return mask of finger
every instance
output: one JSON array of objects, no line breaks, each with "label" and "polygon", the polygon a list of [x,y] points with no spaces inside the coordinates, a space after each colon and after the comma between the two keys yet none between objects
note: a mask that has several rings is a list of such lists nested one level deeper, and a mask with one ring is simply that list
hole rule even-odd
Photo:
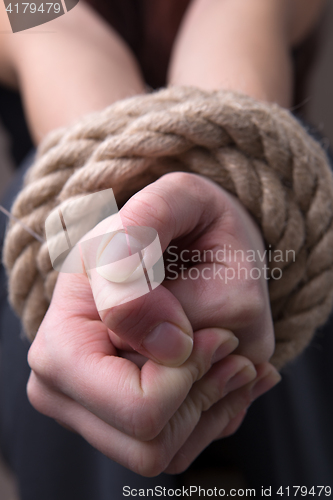
[{"label": "finger", "polygon": [[[237,352],[242,355],[248,357],[255,365],[267,361],[272,355],[274,348],[274,334],[267,292],[263,288],[267,283],[258,280],[237,278],[229,281],[225,279],[226,273],[231,269],[221,264],[208,262],[200,264],[174,275],[175,279],[165,281],[164,286],[179,300],[194,330],[212,326],[223,327],[233,331],[240,341],[240,346]],[[250,263],[243,263],[244,268]]]},{"label": "finger", "polygon": [[[102,320],[113,334],[120,338],[121,342],[128,344],[137,352],[159,363],[169,366],[181,366],[191,354],[193,347],[193,332],[192,327],[181,305],[174,295],[165,288],[161,286],[145,295],[120,305],[99,311]],[[108,295],[109,284],[103,278],[95,276],[93,286],[97,291],[103,290],[104,294]]]},{"label": "finger", "polygon": [[[189,357],[192,347],[192,327],[179,301],[161,285],[148,293],[144,292],[144,287],[148,286],[143,275],[139,280],[115,286],[111,275],[108,280],[98,269],[91,269],[91,283],[95,299],[101,304],[98,308],[102,319],[109,329],[130,345],[136,351],[149,358],[169,366],[179,366]],[[132,197],[119,212],[120,217],[112,219],[108,228],[103,224],[106,232],[110,234],[120,229],[119,219],[125,228],[131,227],[152,228],[159,236],[162,253],[170,241],[182,235],[192,233],[192,238],[196,237],[198,231],[211,224],[217,212],[220,216],[222,209],[218,188],[208,181],[191,174],[175,173],[164,176]],[[127,295],[115,291],[126,287]],[[140,284],[140,292],[141,296],[137,296],[137,288]],[[219,205],[219,210],[214,210],[215,205]],[[183,188],[186,176],[186,190]],[[206,183],[206,189],[201,188]]]},{"label": "finger", "polygon": [[[196,391],[187,398],[159,435],[149,441],[142,442],[131,436],[126,435],[114,428],[69,397],[59,393],[47,386],[32,372],[28,385],[28,397],[31,402],[39,411],[60,421],[80,434],[95,447],[110,458],[140,474],[150,476],[156,475],[163,471],[179,448],[185,442],[196,426],[200,418],[202,410],[207,401],[205,397],[205,404]],[[214,366],[214,377],[211,373],[206,380],[204,376],[200,382],[203,391],[210,391],[212,404],[225,392],[226,384],[223,380],[228,364],[243,369],[249,362],[244,358],[237,356],[230,356]]]},{"label": "finger", "polygon": [[150,477],[156,476],[162,472],[171,460],[168,450],[164,449],[163,444],[159,438],[147,442],[143,442],[125,434],[114,428],[69,397],[51,389],[47,386],[32,372],[27,387],[29,402],[40,412],[47,416],[54,418],[64,426],[79,434],[96,449],[112,460],[140,475]]},{"label": "finger", "polygon": [[[113,332],[109,332],[111,340],[117,349],[118,349],[119,355],[133,362],[140,368],[149,360],[149,359],[136,352],[126,344],[121,341]],[[238,339],[232,334],[226,330],[220,329],[221,334],[227,336],[226,340],[220,346],[216,351],[212,358],[212,364],[217,362],[223,359],[237,348],[239,343]],[[198,333],[193,334],[197,335]]]},{"label": "finger", "polygon": [[242,423],[247,413],[248,408],[245,408],[244,410],[240,412],[237,416],[232,419],[231,419],[229,423],[221,434],[217,439],[219,439],[230,436],[236,432]]},{"label": "finger", "polygon": [[255,380],[240,388],[230,393],[218,402],[207,411],[202,413],[200,421],[189,438],[179,450],[165,471],[165,472],[174,474],[183,472],[202,451],[214,440],[224,437],[236,431],[246,415],[246,412],[252,401],[275,386],[282,378],[272,365],[265,363],[257,368],[258,374]]},{"label": "finger", "polygon": [[[29,352],[29,364],[39,377],[59,391],[77,401],[110,425],[128,434],[144,439],[151,439],[158,434],[185,399],[194,382],[202,377],[211,366],[214,353],[222,349],[227,354],[239,344],[236,338],[228,331],[217,329],[204,330],[196,332],[193,352],[188,361],[177,369],[163,366],[150,361],[144,364],[141,370],[133,363],[128,360],[112,355],[105,356],[101,349],[105,345],[96,342],[96,336],[102,335],[95,329],[103,327],[107,337],[106,327],[101,323],[96,322],[95,328],[88,338],[86,334],[87,320],[82,318],[75,321],[77,337],[66,339],[66,349],[59,349],[57,345],[53,345],[47,335],[49,322],[44,322]],[[232,377],[243,365],[243,361],[238,359],[229,362],[224,375],[225,380]],[[94,348],[93,353],[81,348],[82,336],[85,340],[84,344]],[[58,337],[54,342],[63,342]],[[89,324],[88,331],[92,330]],[[42,335],[45,328],[46,334]]]},{"label": "finger", "polygon": [[[256,366],[257,376],[254,382],[250,384],[251,396],[251,401],[255,400],[267,392],[278,384],[281,380],[281,376],[273,366],[269,363],[265,363]],[[238,414],[222,432],[216,439],[224,438],[228,436],[236,431],[238,427],[237,422],[240,417]]]},{"label": "finger", "polygon": [[216,437],[223,430],[236,418],[247,409],[251,402],[249,391],[246,387],[232,393],[217,403],[208,411],[202,414],[200,421],[189,438],[176,454],[164,472],[171,474],[178,474],[185,471],[193,461]]}]

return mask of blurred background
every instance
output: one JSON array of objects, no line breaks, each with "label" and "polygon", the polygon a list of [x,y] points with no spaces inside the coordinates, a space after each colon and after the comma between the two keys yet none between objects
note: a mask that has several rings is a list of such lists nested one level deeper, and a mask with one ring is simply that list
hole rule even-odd
[{"label": "blurred background", "polygon": [[[330,0],[325,18],[321,30],[321,39],[319,49],[316,55],[311,74],[306,87],[302,94],[301,102],[303,115],[308,122],[320,132],[323,137],[323,143],[324,147],[333,147],[333,98],[332,94],[333,86],[333,0]],[[5,129],[4,125],[0,120],[0,196],[4,193],[13,174],[14,170],[15,160],[12,154],[12,145],[8,134]],[[8,469],[0,454],[0,500],[18,500],[14,477]]]}]

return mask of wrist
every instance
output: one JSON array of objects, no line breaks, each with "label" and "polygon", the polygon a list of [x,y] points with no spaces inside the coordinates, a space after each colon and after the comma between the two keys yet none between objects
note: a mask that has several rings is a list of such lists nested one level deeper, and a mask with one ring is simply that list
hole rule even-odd
[{"label": "wrist", "polygon": [[22,34],[17,36],[11,35],[9,51],[10,59],[14,67],[19,88],[22,95],[29,127],[34,140],[37,145],[51,130],[74,123],[82,116],[103,109],[115,101],[144,91],[144,84],[134,58],[119,36],[98,17],[93,10],[80,3],[73,11],[52,21],[52,32],[39,35],[30,30],[31,36]]},{"label": "wrist", "polygon": [[292,95],[292,70],[289,39],[290,9],[286,7],[287,0],[248,0],[226,0],[222,2],[214,0],[197,0],[192,4],[185,18],[174,47],[169,72],[169,84],[195,86],[208,90],[225,89],[243,93],[260,100],[275,102],[285,107],[290,107]]}]

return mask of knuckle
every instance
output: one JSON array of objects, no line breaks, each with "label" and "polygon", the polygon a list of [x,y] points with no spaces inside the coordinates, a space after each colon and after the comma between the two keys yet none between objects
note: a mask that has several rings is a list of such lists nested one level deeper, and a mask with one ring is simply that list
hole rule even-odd
[{"label": "knuckle", "polygon": [[190,458],[181,452],[178,452],[177,454],[172,460],[170,464],[167,468],[167,472],[170,474],[179,474],[185,472],[190,465],[192,461]]},{"label": "knuckle", "polygon": [[198,381],[203,377],[210,367],[209,362],[203,358],[205,357],[203,356],[197,355],[194,361],[190,363],[189,364],[188,368],[191,376],[191,382],[192,386],[196,381]]},{"label": "knuckle", "polygon": [[178,171],[176,172],[171,172],[166,174],[160,178],[161,181],[165,180],[171,182],[173,186],[173,190],[177,190],[186,188],[186,195],[191,198],[192,198],[195,203],[200,205],[204,210],[205,204],[204,200],[205,198],[203,188],[203,183],[209,184],[212,182],[207,179],[194,173]]},{"label": "knuckle", "polygon": [[243,281],[241,285],[242,285],[242,290],[243,297],[247,297],[243,302],[239,317],[241,322],[246,325],[253,323],[265,314],[266,308],[266,298],[263,289],[262,284],[256,280],[250,278]]},{"label": "knuckle", "polygon": [[139,329],[141,330],[142,321],[147,321],[146,315],[147,317],[146,297],[139,297],[139,298],[112,308],[108,310],[107,314],[103,319],[104,323],[116,334],[126,334],[126,340],[129,342],[135,342],[138,330]]},{"label": "knuckle", "polygon": [[[62,353],[65,352],[65,349],[53,348],[47,344],[43,336],[38,333],[28,352],[27,360],[30,367],[40,380],[53,387],[57,387],[60,383],[62,376],[67,372],[64,368],[64,361]],[[79,355],[82,356],[82,353],[72,353],[68,348],[68,356],[71,356],[71,361],[74,366],[76,360]]]},{"label": "knuckle", "polygon": [[137,439],[144,442],[151,441],[159,435],[164,426],[164,418],[161,409],[156,406],[153,401],[148,402],[147,398],[144,398],[140,401],[140,405],[136,405],[132,410],[131,415],[131,419],[129,423],[129,431],[132,436]]},{"label": "knuckle", "polygon": [[31,345],[29,349],[27,359],[29,367],[33,370],[36,371],[37,365],[38,355],[36,351],[37,351],[36,344],[36,339]]},{"label": "knuckle", "polygon": [[139,457],[135,468],[137,473],[143,476],[148,477],[153,477],[157,476],[163,472],[166,468],[170,460],[168,454],[164,453],[164,450],[160,448],[157,443],[151,443],[145,443],[141,448]]},{"label": "knuckle", "polygon": [[180,185],[183,184],[188,185],[188,183],[192,183],[197,182],[197,176],[193,174],[188,172],[177,171],[175,172],[171,172],[163,175],[161,178],[172,182],[176,184],[176,185]]},{"label": "knuckle", "polygon": [[147,221],[149,221],[149,225],[153,227],[156,223],[158,226],[166,224],[172,214],[172,208],[169,203],[164,189],[161,189],[160,183],[161,179],[149,186],[144,190],[139,192],[132,197],[130,205],[125,205],[122,211],[122,220],[125,225],[139,225],[143,226],[147,225]]},{"label": "knuckle", "polygon": [[41,386],[38,382],[36,375],[32,372],[29,378],[27,385],[27,396],[30,403],[35,409],[41,413],[51,416],[50,414],[50,410],[47,397],[45,391],[41,387]]},{"label": "knuckle", "polygon": [[37,387],[31,374],[28,381],[27,386],[27,395],[28,399],[32,406],[36,409],[38,409],[40,398],[40,392]]},{"label": "knuckle", "polygon": [[214,404],[220,400],[223,394],[223,390],[217,384],[213,384],[209,389],[209,392],[202,392],[201,390],[199,397],[199,403],[201,411],[202,412],[204,412],[210,409]]},{"label": "knuckle", "polygon": [[225,407],[226,425],[239,415],[243,411],[250,406],[252,401],[250,391],[248,390],[244,390],[242,391],[238,391],[237,394],[228,401]]},{"label": "knuckle", "polygon": [[193,414],[197,413],[198,417],[204,412],[208,410],[217,402],[222,398],[223,394],[224,384],[221,384],[219,380],[214,380],[212,376],[205,383],[196,387],[194,386],[190,394],[189,402],[191,400],[193,405],[192,412]]},{"label": "knuckle", "polygon": [[245,416],[246,414],[246,410],[243,411],[241,415],[242,418],[234,425],[229,429],[224,432],[223,431],[223,436],[220,437],[226,438],[224,437],[229,437],[235,434],[238,430],[242,424]]},{"label": "knuckle", "polygon": [[27,360],[30,367],[35,373],[42,377],[48,374],[52,368],[52,363],[50,363],[46,354],[45,350],[41,345],[37,337],[36,337],[30,348],[28,352],[28,356]]},{"label": "knuckle", "polygon": [[267,336],[263,339],[262,346],[262,361],[260,360],[262,362],[269,360],[273,355],[275,350],[275,340],[273,326],[272,329],[272,334]]}]

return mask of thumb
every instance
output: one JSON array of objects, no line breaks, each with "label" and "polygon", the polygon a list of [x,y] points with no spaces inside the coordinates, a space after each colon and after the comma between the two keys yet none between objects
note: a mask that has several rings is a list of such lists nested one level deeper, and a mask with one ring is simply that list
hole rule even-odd
[{"label": "thumb", "polygon": [[[193,334],[191,325],[181,305],[174,295],[165,288],[161,286],[145,295],[125,303],[99,311],[101,318],[108,328],[140,354],[167,366],[179,366],[184,363],[191,354],[193,345]],[[103,283],[104,291],[108,289],[109,283]],[[93,282],[92,289],[100,288]]]},{"label": "thumb", "polygon": [[180,303],[171,292],[162,286],[157,286],[164,280],[164,272],[162,252],[157,233],[151,228],[132,226],[114,231],[115,225],[113,219],[106,234],[92,238],[81,244],[81,251],[97,308],[104,324],[123,341],[130,345],[135,351],[160,363],[171,366],[179,366],[190,356],[193,346],[191,325]]}]

